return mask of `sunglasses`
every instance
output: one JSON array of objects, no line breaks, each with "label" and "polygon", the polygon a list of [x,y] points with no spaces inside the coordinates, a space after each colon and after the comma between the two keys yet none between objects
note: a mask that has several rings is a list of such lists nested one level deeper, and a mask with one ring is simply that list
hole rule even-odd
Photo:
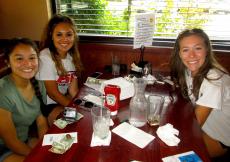
[{"label": "sunglasses", "polygon": [[94,103],[92,103],[92,102],[81,99],[75,99],[74,102],[74,104],[82,107],[83,108],[92,109],[90,108],[94,107]]}]

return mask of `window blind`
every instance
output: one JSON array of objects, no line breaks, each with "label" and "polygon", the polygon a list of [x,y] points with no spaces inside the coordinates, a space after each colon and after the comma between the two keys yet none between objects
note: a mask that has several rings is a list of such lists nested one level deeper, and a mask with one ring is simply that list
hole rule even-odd
[{"label": "window blind", "polygon": [[179,32],[186,28],[203,28],[212,40],[230,40],[230,7],[230,1],[226,0],[56,0],[56,13],[65,14],[69,15],[75,22],[79,35],[91,35],[132,37],[134,33],[134,16],[139,13],[154,12],[155,14],[155,28],[153,38],[166,38],[175,39]]}]

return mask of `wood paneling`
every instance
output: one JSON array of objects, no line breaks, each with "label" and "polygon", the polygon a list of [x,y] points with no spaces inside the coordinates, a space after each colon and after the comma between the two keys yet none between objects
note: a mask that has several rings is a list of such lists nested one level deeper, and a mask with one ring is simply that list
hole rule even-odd
[{"label": "wood paneling", "polygon": [[[112,62],[111,57],[112,54],[118,56],[120,60],[121,64],[126,64],[128,69],[129,70],[132,63],[135,62],[139,62],[140,54],[140,49],[133,49],[132,45],[105,44],[84,43],[80,43],[79,45],[79,49],[81,56],[81,58],[85,68],[85,70],[83,74],[83,82],[89,74],[95,71],[102,69],[107,65],[111,65]],[[144,53],[144,60],[152,63],[152,67],[154,71],[170,72],[169,71],[168,62],[169,64],[169,62],[172,49],[170,48],[150,47],[146,47]],[[230,52],[215,52],[218,60],[229,72],[230,70]],[[5,61],[3,60],[4,56],[0,56],[0,77],[6,74],[7,70]],[[2,51],[3,46],[0,46],[0,53],[4,51]],[[2,40],[1,43],[2,45],[7,40]]]},{"label": "wood paneling", "polygon": [[40,40],[43,29],[51,16],[51,13],[50,0],[0,0],[0,20],[1,24],[0,37],[2,39],[10,39],[14,37],[26,37],[30,38],[34,40]]},{"label": "wood paneling", "polygon": [[[122,64],[126,64],[128,67],[128,69],[130,69],[130,65],[134,62],[139,62],[140,53],[140,49],[133,49],[132,45],[107,44],[84,43],[80,43],[79,48],[80,52],[82,61],[85,67],[85,71],[84,75],[86,75],[86,76],[90,73],[99,69],[103,69],[105,65],[111,65],[112,59],[111,61],[111,56],[112,54],[117,55],[120,59]],[[171,51],[172,53],[172,48],[149,47],[146,47],[144,53],[144,60],[152,63],[152,67],[154,71],[170,72],[169,71],[169,69],[168,64],[170,59]],[[215,52],[218,60],[229,72],[230,70],[230,52]]]}]

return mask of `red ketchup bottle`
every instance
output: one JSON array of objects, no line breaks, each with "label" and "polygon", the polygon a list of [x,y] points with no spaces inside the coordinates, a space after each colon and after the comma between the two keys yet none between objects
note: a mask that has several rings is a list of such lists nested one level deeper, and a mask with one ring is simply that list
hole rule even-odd
[{"label": "red ketchup bottle", "polygon": [[104,106],[110,110],[112,116],[117,114],[119,106],[120,98],[120,94],[121,90],[119,86],[115,85],[111,85],[109,84],[104,87],[105,99]]}]

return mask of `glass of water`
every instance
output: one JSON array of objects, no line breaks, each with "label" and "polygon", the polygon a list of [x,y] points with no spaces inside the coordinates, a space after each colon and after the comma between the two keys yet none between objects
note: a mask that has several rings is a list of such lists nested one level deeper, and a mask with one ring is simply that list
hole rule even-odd
[{"label": "glass of water", "polygon": [[91,110],[92,119],[93,129],[94,136],[96,136],[100,138],[101,139],[105,139],[109,134],[110,118],[110,111],[108,109],[100,107],[93,107]]}]

